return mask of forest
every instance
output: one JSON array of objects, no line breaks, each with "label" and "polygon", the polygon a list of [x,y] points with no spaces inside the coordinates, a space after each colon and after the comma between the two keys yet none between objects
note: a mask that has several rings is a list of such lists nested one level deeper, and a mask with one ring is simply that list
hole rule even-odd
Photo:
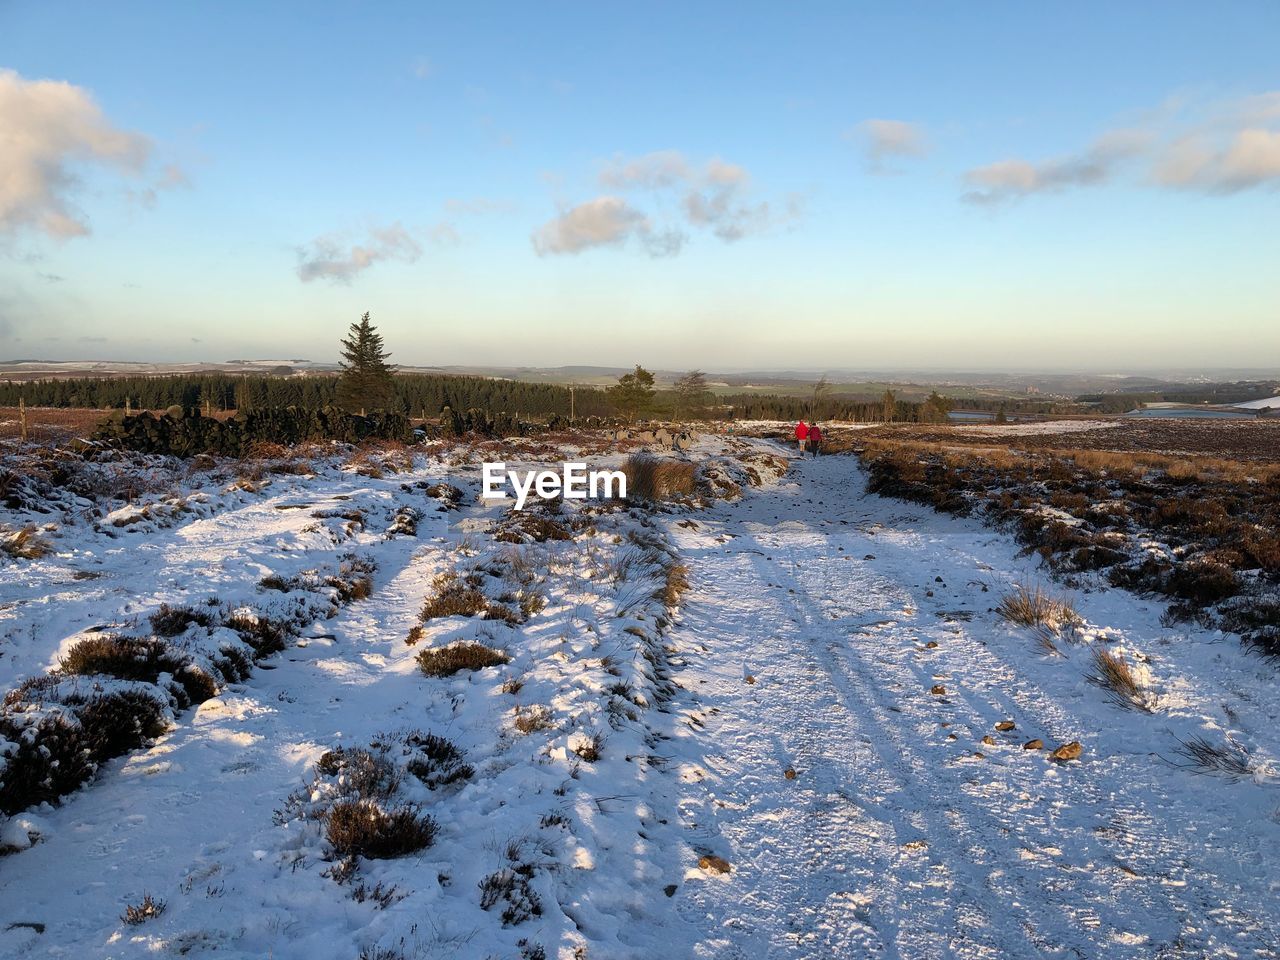
[{"label": "forest", "polygon": [[[34,380],[23,382],[0,382],[0,406],[16,406],[20,399],[30,406],[108,409],[161,410],[173,406],[216,413],[228,410],[253,410],[290,407],[317,409],[336,404],[339,379],[331,375],[262,375],[186,374],[164,376]],[[414,419],[435,419],[445,407],[460,411],[475,409],[538,418],[553,416],[606,417],[619,413],[607,390],[582,387],[571,389],[565,386],[460,375],[395,374],[390,409]],[[886,413],[884,398],[831,394],[813,398],[754,394],[721,396],[700,412],[707,419],[809,419],[880,422]],[[900,423],[931,419],[927,403],[892,400],[892,418]],[[642,414],[656,418],[671,418],[675,404],[674,392],[658,389]]]}]

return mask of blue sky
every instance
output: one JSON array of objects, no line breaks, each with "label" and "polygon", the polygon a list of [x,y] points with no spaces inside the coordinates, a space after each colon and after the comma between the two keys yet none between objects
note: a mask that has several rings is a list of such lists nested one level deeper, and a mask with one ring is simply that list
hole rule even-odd
[{"label": "blue sky", "polygon": [[1127,368],[1276,365],[1280,351],[1280,3],[983,4],[511,4],[461,5],[45,3],[0,3],[0,295],[0,357],[134,359],[333,358],[344,326],[368,309],[401,363],[642,364],[663,367]]}]

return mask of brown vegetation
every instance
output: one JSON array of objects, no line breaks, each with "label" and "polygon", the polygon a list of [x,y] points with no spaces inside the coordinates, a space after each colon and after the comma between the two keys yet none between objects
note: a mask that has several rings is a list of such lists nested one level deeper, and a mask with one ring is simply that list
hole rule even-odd
[{"label": "brown vegetation", "polygon": [[424,650],[416,658],[423,673],[428,676],[437,677],[450,676],[462,671],[474,671],[496,666],[500,666],[510,662],[510,657],[504,653],[476,642],[460,642],[449,646]]}]

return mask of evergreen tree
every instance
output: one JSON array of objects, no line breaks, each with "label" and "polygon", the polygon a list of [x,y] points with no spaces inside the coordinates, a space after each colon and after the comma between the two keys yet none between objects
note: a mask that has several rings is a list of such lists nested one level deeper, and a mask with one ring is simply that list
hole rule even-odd
[{"label": "evergreen tree", "polygon": [[934,423],[940,423],[949,421],[948,415],[952,407],[952,402],[933,391],[919,409],[919,418],[921,422]]},{"label": "evergreen tree", "polygon": [[895,394],[890,390],[886,390],[883,396],[882,401],[883,410],[882,417],[882,422],[887,423],[892,423],[896,417],[896,411],[897,407]]},{"label": "evergreen tree", "polygon": [[640,414],[649,409],[652,405],[655,391],[653,374],[637,364],[634,371],[620,377],[617,385],[608,389],[607,393],[610,400],[617,409],[633,421]]},{"label": "evergreen tree", "polygon": [[675,405],[675,417],[678,421],[683,417],[698,418],[705,415],[705,410],[711,399],[711,394],[707,387],[705,374],[699,370],[694,370],[687,373],[674,383]]},{"label": "evergreen tree", "polygon": [[346,410],[363,414],[367,411],[389,409],[394,396],[393,367],[386,362],[390,354],[383,349],[383,339],[370,322],[370,315],[367,311],[359,322],[351,325],[348,337],[342,341],[342,372],[338,380],[336,396],[338,405]]}]

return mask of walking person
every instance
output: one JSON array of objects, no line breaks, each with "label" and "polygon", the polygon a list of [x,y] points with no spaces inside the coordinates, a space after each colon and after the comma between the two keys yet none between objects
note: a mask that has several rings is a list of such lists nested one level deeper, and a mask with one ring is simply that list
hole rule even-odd
[{"label": "walking person", "polygon": [[816,457],[820,454],[820,450],[823,439],[823,435],[820,427],[816,423],[809,428],[807,436],[808,445],[811,452],[812,456]]},{"label": "walking person", "polygon": [[798,445],[802,456],[806,449],[810,428],[802,418],[795,426],[794,432]]}]

